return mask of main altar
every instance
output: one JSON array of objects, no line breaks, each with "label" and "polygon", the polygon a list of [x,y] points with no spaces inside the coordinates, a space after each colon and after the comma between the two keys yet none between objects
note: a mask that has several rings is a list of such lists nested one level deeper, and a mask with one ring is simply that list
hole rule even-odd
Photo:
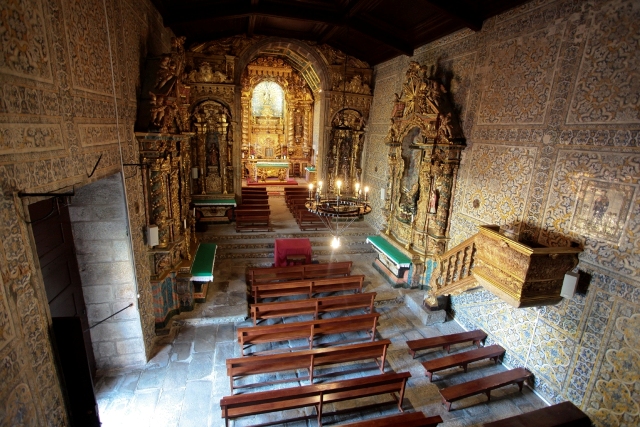
[{"label": "main altar", "polygon": [[266,182],[268,178],[279,182],[287,182],[289,178],[290,163],[286,161],[262,161],[253,159],[249,159],[245,164],[248,171],[248,179],[254,182]]}]

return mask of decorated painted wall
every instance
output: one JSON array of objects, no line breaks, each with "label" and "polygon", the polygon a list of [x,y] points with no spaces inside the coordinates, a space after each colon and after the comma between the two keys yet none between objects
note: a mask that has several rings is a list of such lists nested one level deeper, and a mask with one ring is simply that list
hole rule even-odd
[{"label": "decorated painted wall", "polygon": [[[169,51],[171,34],[164,30],[159,15],[148,1],[118,0],[28,0],[20,2],[3,1],[0,22],[0,46],[0,185],[3,191],[0,206],[0,320],[0,425],[65,426],[67,422],[49,338],[50,321],[44,288],[36,262],[25,207],[39,199],[17,197],[18,192],[68,191],[120,171],[122,163],[138,163],[137,144],[133,134],[141,64],[146,56]],[[136,167],[124,170],[134,251],[141,254],[144,211],[142,203],[140,171]],[[136,271],[141,296],[139,303],[147,352],[154,335],[153,299],[148,286],[149,271],[143,260],[136,258]]]},{"label": "decorated painted wall", "polygon": [[[535,389],[550,402],[570,400],[587,412],[598,426],[634,426],[640,424],[640,400],[638,392],[640,365],[640,126],[640,3],[632,0],[563,1],[538,0],[484,22],[481,32],[462,31],[416,50],[412,58],[402,57],[377,66],[366,163],[365,179],[374,184],[373,194],[381,194],[388,162],[383,142],[388,129],[395,93],[399,93],[410,60],[431,68],[451,93],[459,110],[467,145],[456,184],[448,248],[452,248],[477,232],[478,225],[495,224],[521,239],[549,246],[566,246],[573,243],[583,248],[579,263],[580,278],[577,295],[557,305],[538,308],[514,309],[482,288],[451,299],[456,319],[467,328],[482,328],[490,334],[489,342],[498,343],[507,349],[506,365],[527,367],[535,374]],[[380,230],[384,224],[379,207],[367,219]]]}]

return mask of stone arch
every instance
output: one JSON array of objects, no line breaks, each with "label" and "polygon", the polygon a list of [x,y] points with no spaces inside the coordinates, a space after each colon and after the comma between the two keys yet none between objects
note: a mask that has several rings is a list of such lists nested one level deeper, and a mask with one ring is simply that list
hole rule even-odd
[{"label": "stone arch", "polygon": [[248,64],[254,59],[262,54],[266,54],[287,59],[291,66],[299,72],[300,72],[315,93],[319,88],[323,91],[330,90],[331,81],[330,77],[331,75],[326,61],[317,50],[305,43],[297,40],[274,37],[268,37],[248,47],[242,54],[238,56],[237,65],[235,69],[234,80],[235,84],[240,84],[241,77]]}]

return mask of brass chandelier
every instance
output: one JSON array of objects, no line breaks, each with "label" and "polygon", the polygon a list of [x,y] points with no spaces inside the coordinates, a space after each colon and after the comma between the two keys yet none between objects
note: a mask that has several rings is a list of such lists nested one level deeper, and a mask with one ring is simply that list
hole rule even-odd
[{"label": "brass chandelier", "polygon": [[333,237],[331,245],[334,249],[340,246],[340,238],[346,230],[355,220],[364,216],[370,213],[372,209],[368,201],[369,186],[364,187],[364,195],[362,195],[360,183],[355,182],[355,193],[350,196],[342,196],[341,191],[342,183],[339,179],[336,183],[336,191],[334,191],[334,197],[330,197],[322,192],[323,184],[320,180],[314,195],[314,185],[309,183],[309,197],[305,205],[308,211],[318,215]]}]

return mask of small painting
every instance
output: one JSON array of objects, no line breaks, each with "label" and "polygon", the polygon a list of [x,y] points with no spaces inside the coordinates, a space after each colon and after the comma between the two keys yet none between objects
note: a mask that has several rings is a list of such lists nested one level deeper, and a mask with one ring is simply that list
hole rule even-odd
[{"label": "small painting", "polygon": [[635,186],[622,183],[605,182],[593,180],[584,180],[581,185],[577,197],[577,202],[571,225],[571,230],[579,234],[616,244],[618,244],[627,221],[631,205],[635,192]]}]

